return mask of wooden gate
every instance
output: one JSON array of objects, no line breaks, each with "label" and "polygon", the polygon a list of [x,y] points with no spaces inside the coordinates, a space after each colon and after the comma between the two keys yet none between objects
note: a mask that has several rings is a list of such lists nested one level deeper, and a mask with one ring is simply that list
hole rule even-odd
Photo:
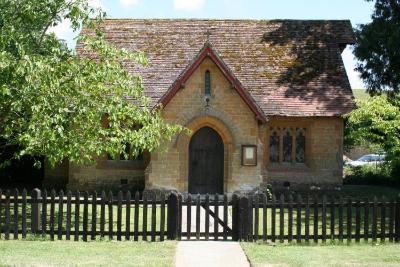
[{"label": "wooden gate", "polygon": [[169,238],[183,240],[233,240],[233,228],[234,220],[232,220],[233,205],[233,201],[228,201],[227,195],[207,195],[192,195],[190,194],[186,196],[170,194],[168,205],[168,229],[172,229],[176,228],[176,231],[169,231]]}]

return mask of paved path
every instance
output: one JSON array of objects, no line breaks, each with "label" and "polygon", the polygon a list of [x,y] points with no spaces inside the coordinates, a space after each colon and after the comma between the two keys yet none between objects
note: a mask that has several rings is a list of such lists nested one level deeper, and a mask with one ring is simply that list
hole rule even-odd
[{"label": "paved path", "polygon": [[[196,207],[192,205],[191,210],[191,218],[190,231],[193,233],[197,232],[196,231]],[[206,213],[204,208],[200,206],[200,232],[204,233],[205,231],[205,221]],[[186,232],[187,230],[187,207],[183,205],[182,210],[182,231]],[[209,231],[211,240],[213,238],[214,228],[214,217],[210,215],[209,216]],[[222,221],[223,217],[223,207],[219,207],[218,212],[218,216]],[[228,214],[228,226],[232,226],[232,221],[229,211]],[[223,232],[223,227],[219,224],[218,228],[218,232]],[[214,212],[214,207],[212,206],[208,208],[210,209],[210,211]],[[191,239],[195,239],[194,237]]]},{"label": "paved path", "polygon": [[215,266],[240,267],[248,267],[250,266],[244,253],[238,242],[208,241],[179,241],[177,247],[175,257],[175,267],[211,267]]}]

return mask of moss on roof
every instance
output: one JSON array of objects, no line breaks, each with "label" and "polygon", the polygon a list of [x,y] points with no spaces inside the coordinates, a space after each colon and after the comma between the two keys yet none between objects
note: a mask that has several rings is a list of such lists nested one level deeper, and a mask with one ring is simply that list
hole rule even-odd
[{"label": "moss on roof", "polygon": [[[102,26],[106,37],[110,42],[127,49],[145,51],[149,58],[149,67],[139,69],[134,63],[126,65],[131,74],[139,74],[143,76],[146,93],[155,105],[182,72],[193,60],[207,41],[207,31],[210,31],[209,42],[220,57],[254,99],[257,104],[266,115],[307,116],[336,116],[349,112],[353,107],[352,93],[346,74],[341,56],[341,51],[345,45],[354,42],[354,36],[350,22],[346,20],[315,21],[305,20],[219,20],[175,19],[107,19]],[[80,43],[77,47],[78,54],[91,57]],[[83,29],[81,34],[92,34],[87,29]]]}]

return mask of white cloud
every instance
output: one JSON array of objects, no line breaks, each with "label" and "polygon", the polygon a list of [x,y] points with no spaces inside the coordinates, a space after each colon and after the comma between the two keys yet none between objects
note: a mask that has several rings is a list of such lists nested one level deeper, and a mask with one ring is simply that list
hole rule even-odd
[{"label": "white cloud", "polygon": [[73,32],[71,27],[71,23],[70,20],[66,19],[67,20],[64,20],[56,26],[49,29],[49,32],[51,32],[55,33],[58,38],[65,39],[65,37]]},{"label": "white cloud", "polygon": [[105,6],[103,4],[101,0],[89,0],[88,2],[89,6],[90,6],[94,8],[100,8],[104,11],[105,10]]},{"label": "white cloud", "polygon": [[193,11],[200,10],[203,6],[205,2],[205,0],[173,0],[174,7],[176,10],[189,11]]},{"label": "white cloud", "polygon": [[352,55],[352,50],[349,46],[343,51],[342,56],[343,60],[348,77],[352,88],[354,89],[358,89],[365,88],[365,86],[358,72],[354,70],[356,66],[356,58],[355,60],[353,53]]},{"label": "white cloud", "polygon": [[[52,33],[54,33],[58,38],[66,41],[69,48],[74,48],[77,42],[73,39],[78,35],[79,31],[75,32],[74,33],[71,27],[71,21],[68,19],[63,19],[59,24],[54,27],[49,28],[47,32]],[[103,11],[106,11],[106,9],[102,2],[102,0],[89,0],[88,3],[92,8],[99,8]]]},{"label": "white cloud", "polygon": [[139,0],[119,0],[120,4],[125,7],[130,7],[138,4],[139,2]]},{"label": "white cloud", "polygon": [[[73,31],[71,27],[71,21],[68,19],[63,19],[59,24],[54,27],[52,27],[47,31],[55,33],[58,38],[62,39],[66,39],[72,36],[73,35]],[[102,0],[89,0],[88,3],[90,7],[95,8],[100,8],[104,11],[105,8],[101,1]]]},{"label": "white cloud", "polygon": [[47,32],[52,33],[54,33],[58,38],[63,40],[67,42],[68,47],[71,48],[75,47],[75,43],[74,38],[77,34],[77,32],[74,33],[71,27],[71,23],[70,20],[66,19],[65,19],[56,26],[54,27],[49,28]]}]

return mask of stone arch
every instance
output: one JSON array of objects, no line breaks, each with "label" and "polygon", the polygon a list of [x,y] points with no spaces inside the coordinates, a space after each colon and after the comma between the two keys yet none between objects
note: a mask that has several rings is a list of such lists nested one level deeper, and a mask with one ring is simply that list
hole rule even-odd
[{"label": "stone arch", "polygon": [[[220,127],[222,132],[230,133],[226,136],[232,139],[231,142],[233,143],[238,141],[236,135],[238,129],[237,125],[229,115],[219,110],[210,107],[206,110],[199,111],[197,110],[190,111],[183,114],[178,121],[175,121],[174,123],[183,125],[187,128],[191,129],[193,135],[193,131],[190,127],[199,123],[207,122],[211,124],[210,128],[216,128],[217,133]],[[175,148],[178,144],[178,142],[182,135],[186,135],[181,133],[176,138],[173,145]],[[208,125],[203,124],[207,127]],[[200,121],[203,120],[203,122]]]},{"label": "stone arch", "polygon": [[205,115],[201,116],[198,116],[194,118],[184,126],[192,131],[190,135],[185,134],[181,134],[177,137],[176,141],[175,146],[179,152],[180,170],[179,169],[180,177],[180,184],[184,185],[184,191],[187,191],[188,189],[189,145],[192,135],[198,130],[204,127],[209,127],[213,129],[221,136],[224,146],[224,191],[227,191],[228,182],[231,178],[232,168],[232,155],[234,147],[234,138],[232,132],[229,128],[224,122],[217,118],[212,116]]}]

